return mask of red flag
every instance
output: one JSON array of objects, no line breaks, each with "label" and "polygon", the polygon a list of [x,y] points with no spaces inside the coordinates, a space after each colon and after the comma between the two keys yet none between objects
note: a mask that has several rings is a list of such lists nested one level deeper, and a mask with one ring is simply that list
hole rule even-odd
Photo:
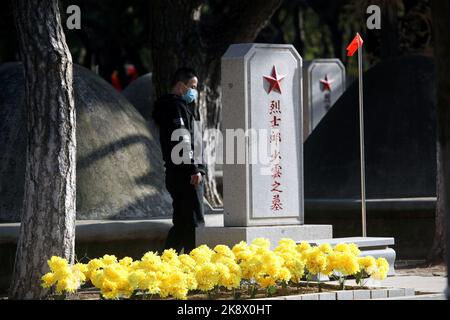
[{"label": "red flag", "polygon": [[363,39],[361,37],[359,33],[357,33],[355,37],[352,41],[347,48],[347,56],[353,56],[355,52],[360,48],[358,47],[362,47],[363,43]]}]

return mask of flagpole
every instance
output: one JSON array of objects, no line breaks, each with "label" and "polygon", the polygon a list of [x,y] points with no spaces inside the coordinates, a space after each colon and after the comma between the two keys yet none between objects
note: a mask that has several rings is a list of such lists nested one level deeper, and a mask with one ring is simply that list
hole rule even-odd
[{"label": "flagpole", "polygon": [[[364,147],[364,126],[363,103],[363,69],[362,44],[358,43],[358,58],[359,80],[359,99],[360,133],[360,146],[361,184],[361,200],[362,222],[362,236],[367,238],[366,219],[366,199],[365,176],[365,156]],[[358,38],[358,42],[360,41]]]}]

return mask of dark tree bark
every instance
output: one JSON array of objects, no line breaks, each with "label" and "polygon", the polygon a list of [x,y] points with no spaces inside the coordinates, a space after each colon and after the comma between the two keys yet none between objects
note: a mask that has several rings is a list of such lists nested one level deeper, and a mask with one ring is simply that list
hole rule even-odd
[{"label": "dark tree bark", "polygon": [[[150,12],[151,16],[151,45],[155,88],[157,97],[169,91],[170,77],[177,68],[183,66],[193,67],[198,72],[200,79],[200,90],[199,109],[204,133],[203,137],[204,145],[211,151],[204,154],[208,162],[215,158],[217,142],[214,135],[208,134],[208,129],[219,129],[221,121],[221,104],[220,71],[221,57],[230,44],[252,42],[282,2],[278,0],[267,0],[243,1],[239,0],[223,1],[218,4],[222,8],[210,8],[211,12],[206,15],[202,14],[201,9],[205,2],[200,0],[193,1],[175,0],[153,0],[151,4]],[[205,196],[212,206],[222,206],[222,199],[217,191],[214,166],[209,166],[205,186]]]},{"label": "dark tree bark", "polygon": [[24,200],[19,239],[9,297],[13,299],[39,299],[45,297],[48,290],[41,287],[41,277],[48,271],[47,260],[54,254],[68,259],[72,264],[74,255],[76,201],[75,186],[76,143],[75,128],[75,114],[72,83],[72,60],[61,24],[60,13],[57,0],[16,0],[15,5],[15,18],[19,41],[19,46],[24,66],[26,83],[27,125],[28,136]]},{"label": "dark tree bark", "polygon": [[381,58],[384,59],[392,58],[399,55],[399,40],[398,17],[398,5],[396,1],[391,2],[385,2],[382,7],[382,15],[381,19],[382,23],[381,28],[381,40],[380,42]]},{"label": "dark tree bark", "polygon": [[437,72],[437,151],[437,204],[434,242],[428,258],[429,262],[434,263],[442,262],[445,258],[446,248],[448,243],[445,237],[450,235],[448,231],[448,221],[450,213],[450,76],[450,63],[449,59],[450,55],[450,2],[447,0],[433,0],[431,4],[434,34],[436,68]]},{"label": "dark tree bark", "polygon": [[[309,6],[318,14],[320,18],[328,27],[330,31],[331,35],[331,39],[333,46],[333,56],[342,60],[343,48],[343,31],[339,29],[339,13],[346,2],[345,0],[335,0],[331,1],[325,0],[315,0],[313,1],[306,1]],[[325,50],[324,54],[328,54],[328,49],[325,45]]]},{"label": "dark tree bark", "polygon": [[294,19],[295,35],[294,45],[297,49],[301,55],[303,55],[305,50],[305,30],[304,32],[305,26],[305,9],[306,9],[305,5],[304,5],[300,3],[296,5],[293,15]]}]

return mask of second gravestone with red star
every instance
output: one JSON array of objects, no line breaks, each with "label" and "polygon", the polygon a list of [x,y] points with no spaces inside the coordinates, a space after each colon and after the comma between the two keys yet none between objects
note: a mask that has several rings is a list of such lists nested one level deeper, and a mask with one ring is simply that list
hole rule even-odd
[{"label": "second gravestone with red star", "polygon": [[344,92],[346,88],[346,74],[345,67],[339,59],[317,59],[309,62],[305,62],[303,78],[304,90],[304,110],[303,114],[304,128],[304,141],[309,135],[316,127]]},{"label": "second gravestone with red star", "polygon": [[222,133],[224,140],[223,190],[224,202],[223,226],[208,226],[197,230],[197,245],[206,244],[211,246],[219,244],[233,245],[241,241],[249,242],[256,238],[262,237],[270,239],[274,246],[281,238],[290,238],[297,241],[332,237],[332,227],[328,225],[314,226],[304,224],[303,157],[303,130],[302,59],[292,45],[250,44],[231,45],[222,59]]}]

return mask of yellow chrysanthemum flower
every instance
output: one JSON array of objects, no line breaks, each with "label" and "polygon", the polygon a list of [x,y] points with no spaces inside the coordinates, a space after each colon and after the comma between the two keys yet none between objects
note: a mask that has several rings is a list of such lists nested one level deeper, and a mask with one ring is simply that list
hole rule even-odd
[{"label": "yellow chrysanthemum flower", "polygon": [[125,257],[119,261],[119,264],[125,267],[129,267],[133,263],[133,259],[130,257]]},{"label": "yellow chrysanthemum flower", "polygon": [[368,275],[371,275],[376,271],[377,267],[376,259],[374,257],[370,256],[365,256],[367,257],[362,257],[358,258],[358,262],[360,266],[360,268],[364,270]]},{"label": "yellow chrysanthemum flower", "polygon": [[63,279],[58,280],[57,284],[56,285],[56,292],[57,294],[61,294],[64,292],[74,293],[79,287],[79,283],[75,277],[70,276]]},{"label": "yellow chrysanthemum flower", "polygon": [[219,274],[216,265],[209,262],[197,265],[195,271],[195,275],[197,282],[198,289],[204,291],[209,291],[213,289],[217,285],[219,281]]},{"label": "yellow chrysanthemum flower", "polygon": [[188,290],[196,290],[198,288],[198,284],[194,273],[187,273],[186,276],[186,286]]},{"label": "yellow chrysanthemum flower", "polygon": [[87,266],[80,263],[72,266],[68,264],[68,260],[56,256],[52,256],[47,262],[52,272],[45,274],[41,279],[42,281],[41,286],[45,288],[49,288],[56,284],[55,290],[57,294],[61,294],[64,292],[75,292],[86,279],[85,272],[87,273]]},{"label": "yellow chrysanthemum flower", "polygon": [[307,242],[301,242],[300,244],[296,246],[297,251],[300,253],[304,253],[310,250],[311,250],[311,245]]},{"label": "yellow chrysanthemum flower", "polygon": [[280,247],[284,247],[292,249],[295,249],[297,245],[295,241],[291,239],[285,238],[281,239],[278,244],[279,246]]},{"label": "yellow chrysanthemum flower", "polygon": [[46,274],[42,277],[43,284],[42,282],[42,287],[47,288],[53,286],[56,281],[55,276],[55,274],[51,272],[50,272]]},{"label": "yellow chrysanthemum flower", "polygon": [[277,277],[277,281],[279,281],[287,283],[291,280],[292,276],[292,275],[289,269],[285,267],[281,267],[278,271]]},{"label": "yellow chrysanthemum flower", "polygon": [[162,262],[161,258],[157,253],[153,252],[146,252],[139,262],[137,266],[137,268],[143,269],[149,271],[155,272],[158,271],[162,264]]},{"label": "yellow chrysanthemum flower", "polygon": [[236,245],[232,248],[232,252],[234,253],[236,262],[245,261],[251,259],[254,253],[251,251],[249,247],[245,242],[241,241],[240,243]]},{"label": "yellow chrysanthemum flower", "polygon": [[326,243],[322,244],[318,247],[320,251],[324,253],[324,254],[328,254],[332,252],[333,250],[333,249],[330,244]]},{"label": "yellow chrysanthemum flower", "polygon": [[210,262],[212,257],[214,253],[209,247],[205,245],[202,245],[197,248],[191,251],[189,255],[199,264]]},{"label": "yellow chrysanthemum flower", "polygon": [[349,245],[345,243],[341,243],[337,244],[334,248],[334,251],[343,253],[347,252],[351,252],[350,249]]},{"label": "yellow chrysanthemum flower", "polygon": [[79,282],[83,283],[87,280],[87,276],[89,273],[88,266],[85,264],[80,263],[76,263],[72,268],[72,272],[77,279],[79,279]]},{"label": "yellow chrysanthemum flower", "polygon": [[335,266],[334,269],[342,274],[342,275],[347,276],[356,274],[360,270],[358,260],[354,255],[348,252],[343,253],[339,252],[338,254],[337,252],[337,261]]},{"label": "yellow chrysanthemum flower", "polygon": [[263,288],[266,288],[270,286],[274,286],[276,284],[275,279],[269,276],[258,276],[256,280],[259,285]]},{"label": "yellow chrysanthemum flower", "polygon": [[315,275],[320,273],[321,274],[325,274],[327,270],[327,256],[317,247],[310,249],[306,254],[306,267],[311,274]]},{"label": "yellow chrysanthemum flower", "polygon": [[292,259],[285,262],[285,265],[291,274],[291,280],[295,283],[299,283],[304,275],[305,269],[305,263],[300,259]]},{"label": "yellow chrysanthemum flower", "polygon": [[161,256],[161,260],[164,262],[168,263],[173,266],[178,267],[182,266],[176,251],[172,249],[169,250],[164,250],[163,254]]},{"label": "yellow chrysanthemum flower", "polygon": [[384,258],[378,258],[376,261],[377,266],[376,270],[372,273],[371,277],[376,280],[384,280],[387,276],[389,269],[389,265],[386,259]]},{"label": "yellow chrysanthemum flower", "polygon": [[67,260],[57,256],[52,256],[50,260],[48,260],[48,265],[52,271],[55,271],[69,267],[68,266],[68,262]]},{"label": "yellow chrysanthemum flower", "polygon": [[362,253],[361,252],[356,244],[352,243],[350,244],[349,245],[349,249],[352,255],[353,254],[354,256],[358,256]]},{"label": "yellow chrysanthemum flower", "polygon": [[105,265],[109,265],[117,263],[117,257],[113,255],[109,255],[105,254],[101,259]]},{"label": "yellow chrysanthemum flower", "polygon": [[389,269],[389,264],[385,258],[378,258],[376,262],[377,263],[377,267],[380,268]]},{"label": "yellow chrysanthemum flower", "polygon": [[193,258],[186,254],[184,254],[179,256],[180,266],[179,266],[182,271],[183,269],[183,272],[188,273],[192,272],[195,270],[196,262]]},{"label": "yellow chrysanthemum flower", "polygon": [[173,249],[167,249],[165,250],[164,250],[161,256],[161,260],[164,262],[170,262],[171,260],[178,259],[178,255],[176,251]]},{"label": "yellow chrysanthemum flower", "polygon": [[187,298],[188,288],[188,279],[187,275],[178,268],[168,263],[163,263],[162,267],[162,271],[157,273],[158,280],[160,281],[159,287],[160,289],[159,295],[162,297],[172,296],[176,298],[184,300]]},{"label": "yellow chrysanthemum flower", "polygon": [[225,257],[234,259],[234,254],[233,252],[228,246],[224,245],[217,245],[214,249],[215,252],[220,255]]},{"label": "yellow chrysanthemum flower", "polygon": [[271,244],[269,240],[264,238],[256,238],[250,243],[254,246],[265,249],[269,249]]}]

